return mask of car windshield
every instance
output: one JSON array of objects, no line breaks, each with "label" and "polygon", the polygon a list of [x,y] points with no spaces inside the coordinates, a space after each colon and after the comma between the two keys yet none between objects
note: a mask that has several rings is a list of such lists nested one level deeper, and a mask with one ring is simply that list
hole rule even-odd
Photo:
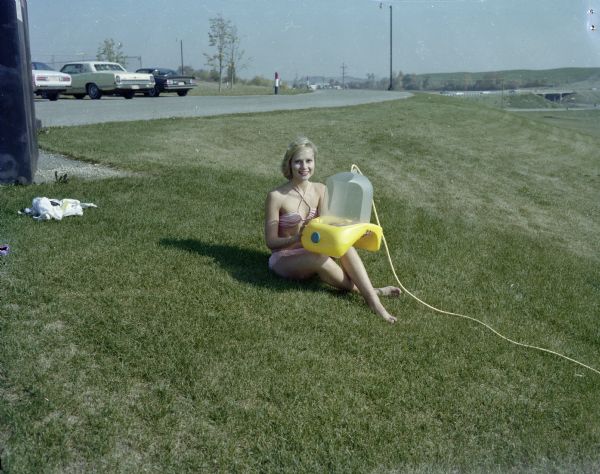
[{"label": "car windshield", "polygon": [[96,63],[95,62],[94,67],[96,71],[116,71],[125,72],[125,69],[120,66],[119,64],[105,63]]},{"label": "car windshield", "polygon": [[35,70],[53,70],[53,68],[52,68],[46,64],[41,62],[32,62],[32,69]]}]

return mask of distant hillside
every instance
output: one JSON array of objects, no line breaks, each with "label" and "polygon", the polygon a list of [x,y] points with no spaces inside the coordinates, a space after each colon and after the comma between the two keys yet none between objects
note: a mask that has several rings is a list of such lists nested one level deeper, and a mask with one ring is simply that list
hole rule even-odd
[{"label": "distant hillside", "polygon": [[586,81],[600,81],[600,68],[559,68],[561,69],[537,70],[513,70],[471,73],[465,72],[447,73],[425,74],[416,76],[419,82],[428,84],[429,89],[453,88],[457,90],[464,89],[485,89],[490,88],[494,89],[503,88],[512,89],[527,87],[564,87],[576,83]]},{"label": "distant hillside", "polygon": [[[417,74],[396,74],[393,80],[395,90],[494,90],[545,87],[570,87],[575,88],[600,86],[600,67],[598,68],[565,68],[542,70],[529,70],[525,69],[500,71]],[[373,76],[369,78],[345,78],[345,84],[352,88],[388,89],[389,83],[389,77],[375,79]],[[331,82],[341,83],[341,77],[320,78],[319,82]]]}]

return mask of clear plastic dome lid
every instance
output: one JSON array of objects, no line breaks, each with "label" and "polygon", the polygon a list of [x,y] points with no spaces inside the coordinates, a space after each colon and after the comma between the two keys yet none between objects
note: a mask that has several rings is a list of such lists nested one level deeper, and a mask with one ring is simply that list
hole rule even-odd
[{"label": "clear plastic dome lid", "polygon": [[365,176],[351,172],[342,172],[329,177],[326,181],[326,197],[322,212],[322,216],[326,217],[333,223],[343,224],[360,223],[370,223],[371,209],[373,194],[373,188],[369,180]]}]

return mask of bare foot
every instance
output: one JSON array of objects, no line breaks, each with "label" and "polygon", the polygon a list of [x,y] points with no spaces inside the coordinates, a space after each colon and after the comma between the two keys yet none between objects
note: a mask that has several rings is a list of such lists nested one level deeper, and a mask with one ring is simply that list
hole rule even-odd
[{"label": "bare foot", "polygon": [[397,318],[391,315],[385,310],[381,311],[383,312],[377,312],[384,320],[391,324],[395,323],[397,320]]},{"label": "bare foot", "polygon": [[389,314],[385,314],[387,315],[383,315],[381,316],[385,319],[384,320],[391,324],[394,324],[397,320],[397,318]]},{"label": "bare foot", "polygon": [[375,289],[378,296],[382,296],[397,297],[401,295],[402,291],[398,287],[390,286],[385,286],[387,287],[377,288]]},{"label": "bare foot", "polygon": [[397,318],[388,313],[387,311],[380,302],[373,302],[373,303],[369,305],[374,312],[378,315],[380,316],[386,321],[392,324],[396,322]]}]

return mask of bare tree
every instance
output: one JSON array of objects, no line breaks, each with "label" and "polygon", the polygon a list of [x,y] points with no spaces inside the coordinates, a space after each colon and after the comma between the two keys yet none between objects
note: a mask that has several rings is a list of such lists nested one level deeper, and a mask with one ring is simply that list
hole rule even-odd
[{"label": "bare tree", "polygon": [[245,52],[240,46],[241,41],[238,35],[236,26],[232,26],[230,32],[230,42],[228,48],[228,75],[230,79],[231,88],[232,88],[237,78],[237,74],[240,70],[244,69],[247,65],[245,61]]},{"label": "bare tree", "polygon": [[103,42],[98,48],[96,56],[96,60],[100,60],[114,62],[121,64],[125,64],[126,60],[126,57],[122,51],[122,42],[116,42],[114,39],[110,38],[103,41]]},{"label": "bare tree", "polygon": [[219,92],[221,91],[223,75],[224,70],[228,63],[228,52],[231,41],[231,34],[232,26],[230,21],[225,19],[219,15],[218,17],[209,19],[210,26],[208,34],[209,38],[209,46],[217,48],[213,55],[204,54],[207,59],[207,65],[217,70],[219,77]]}]

